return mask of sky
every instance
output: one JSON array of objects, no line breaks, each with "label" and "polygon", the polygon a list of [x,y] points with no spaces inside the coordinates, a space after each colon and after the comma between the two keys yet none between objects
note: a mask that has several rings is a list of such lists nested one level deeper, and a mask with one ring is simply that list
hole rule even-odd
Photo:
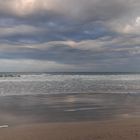
[{"label": "sky", "polygon": [[0,72],[26,72],[30,71],[35,72],[57,72],[61,71],[92,72],[140,72],[140,0],[0,0]]}]

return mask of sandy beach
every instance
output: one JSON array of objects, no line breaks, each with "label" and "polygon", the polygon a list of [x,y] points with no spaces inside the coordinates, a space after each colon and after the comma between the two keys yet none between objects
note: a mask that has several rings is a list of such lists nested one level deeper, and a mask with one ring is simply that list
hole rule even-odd
[{"label": "sandy beach", "polygon": [[5,128],[1,128],[0,131],[0,140],[139,140],[140,138],[140,119],[123,119],[119,120],[102,121],[86,122],[81,122],[75,123],[77,122],[71,123],[52,123],[32,124],[28,125],[11,127]]}]

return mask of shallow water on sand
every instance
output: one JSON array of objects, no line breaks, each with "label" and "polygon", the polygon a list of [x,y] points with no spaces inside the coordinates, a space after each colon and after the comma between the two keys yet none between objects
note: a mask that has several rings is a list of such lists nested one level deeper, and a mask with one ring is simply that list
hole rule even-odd
[{"label": "shallow water on sand", "polygon": [[14,96],[5,96],[0,98],[0,125],[6,125],[4,124],[12,125],[16,125],[28,123],[51,122],[61,122],[82,121],[101,120],[108,119],[123,118],[136,117],[140,117],[140,95],[122,94],[93,94],[89,93],[91,94],[71,94],[67,95],[63,94],[55,95],[36,95]]}]

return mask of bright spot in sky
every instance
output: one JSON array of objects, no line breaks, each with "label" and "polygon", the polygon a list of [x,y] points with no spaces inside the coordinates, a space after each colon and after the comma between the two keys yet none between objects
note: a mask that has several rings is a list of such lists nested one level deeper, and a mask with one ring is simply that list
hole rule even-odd
[{"label": "bright spot in sky", "polygon": [[140,25],[140,17],[139,16],[137,17],[136,18],[132,24],[127,24],[124,29],[124,32],[127,33],[133,33],[131,32],[136,33],[139,31]]},{"label": "bright spot in sky", "polygon": [[139,26],[140,26],[140,17],[137,17],[136,20],[136,25]]},{"label": "bright spot in sky", "polygon": [[16,14],[25,15],[33,11],[35,2],[35,0],[16,0],[15,3],[15,9],[18,13]]},{"label": "bright spot in sky", "polygon": [[36,12],[41,9],[42,10],[48,10],[52,9],[52,8],[54,4],[54,2],[49,0],[44,0],[46,1],[42,0],[14,0],[16,1],[12,4],[14,4],[13,6],[14,10],[16,13],[17,14],[21,16],[27,15],[32,13],[35,12]]}]

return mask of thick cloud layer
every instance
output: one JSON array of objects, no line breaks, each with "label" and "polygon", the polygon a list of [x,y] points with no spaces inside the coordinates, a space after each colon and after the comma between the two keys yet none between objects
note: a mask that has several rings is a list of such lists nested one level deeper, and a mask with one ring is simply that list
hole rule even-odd
[{"label": "thick cloud layer", "polygon": [[[36,71],[140,71],[140,56],[139,58],[140,50],[140,0],[66,0],[0,0],[0,57],[1,71],[34,71],[36,68]],[[39,69],[35,62],[40,63]],[[20,65],[23,63],[24,67]]]}]

